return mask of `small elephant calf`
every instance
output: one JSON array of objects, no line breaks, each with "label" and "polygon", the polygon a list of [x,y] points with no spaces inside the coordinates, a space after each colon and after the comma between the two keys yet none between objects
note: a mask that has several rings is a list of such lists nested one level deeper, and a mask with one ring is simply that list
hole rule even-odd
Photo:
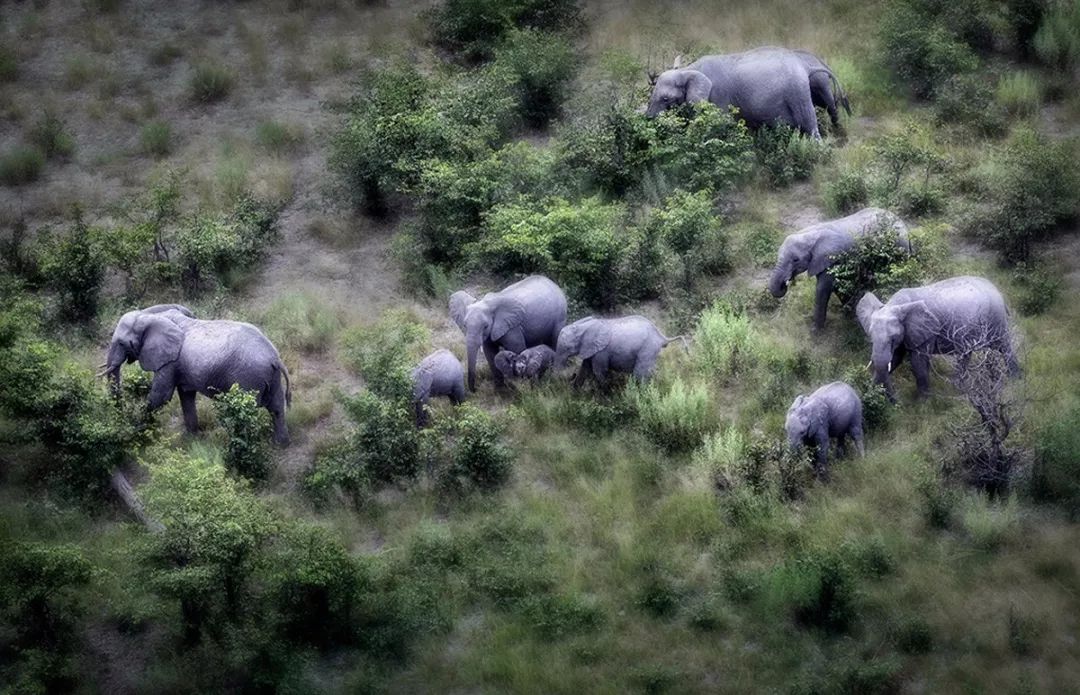
[{"label": "small elephant calf", "polygon": [[864,453],[862,401],[852,387],[842,382],[833,382],[818,389],[809,395],[799,395],[788,410],[785,427],[789,443],[793,448],[799,449],[805,444],[816,444],[815,472],[820,479],[828,479],[827,457],[831,437],[837,440],[840,456],[844,455],[844,436],[851,437],[861,457]]},{"label": "small elephant calf", "polygon": [[555,352],[551,347],[542,344],[527,349],[517,354],[513,361],[513,375],[518,378],[526,378],[536,381],[543,377],[553,365],[555,360]]},{"label": "small elephant calf", "polygon": [[447,396],[455,406],[465,401],[464,370],[460,361],[448,349],[440,349],[425,357],[412,372],[414,388],[413,395],[416,423],[417,427],[424,427],[427,423],[427,414],[426,405],[431,396]]}]

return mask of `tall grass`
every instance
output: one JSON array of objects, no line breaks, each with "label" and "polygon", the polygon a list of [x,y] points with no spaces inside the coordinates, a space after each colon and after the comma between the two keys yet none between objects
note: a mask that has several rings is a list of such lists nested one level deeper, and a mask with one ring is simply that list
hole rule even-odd
[{"label": "tall grass", "polygon": [[701,369],[715,377],[727,379],[743,374],[757,366],[764,356],[766,348],[765,342],[746,315],[736,313],[726,305],[718,303],[703,313],[694,332],[694,341],[693,359]]},{"label": "tall grass", "polygon": [[309,291],[296,291],[282,294],[264,311],[261,325],[279,348],[302,352],[323,353],[333,349],[342,327],[342,322],[338,311],[314,293]]},{"label": "tall grass", "polygon": [[1042,92],[1041,84],[1037,75],[1028,71],[1015,71],[1004,76],[998,83],[995,96],[998,104],[1012,114],[1022,116],[1029,116],[1037,112],[1041,104]]},{"label": "tall grass", "polygon": [[700,383],[687,384],[677,376],[666,393],[655,383],[640,385],[633,383],[627,387],[628,397],[634,402],[643,433],[658,446],[669,452],[687,452],[697,447],[704,435],[714,427],[710,397],[704,385]]}]

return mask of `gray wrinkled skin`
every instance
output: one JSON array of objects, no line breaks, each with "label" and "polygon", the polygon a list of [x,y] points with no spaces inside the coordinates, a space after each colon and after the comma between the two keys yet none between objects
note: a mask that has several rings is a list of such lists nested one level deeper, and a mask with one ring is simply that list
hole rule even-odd
[{"label": "gray wrinkled skin", "polygon": [[604,384],[609,370],[632,374],[639,381],[647,380],[653,374],[660,351],[667,345],[676,340],[686,340],[681,336],[670,338],[664,336],[651,321],[642,316],[634,315],[615,319],[587,317],[566,326],[559,335],[555,358],[555,366],[560,369],[564,368],[571,357],[580,357],[582,361],[579,371],[572,382],[579,387],[588,375],[592,375],[599,384]]},{"label": "gray wrinkled skin", "polygon": [[816,445],[815,471],[820,478],[827,478],[828,452],[830,441],[836,439],[841,457],[844,453],[845,436],[852,439],[860,456],[864,455],[862,403],[858,395],[848,384],[838,381],[822,386],[811,394],[797,396],[786,416],[785,427],[789,445],[797,449],[809,444]]},{"label": "gray wrinkled skin", "polygon": [[773,296],[779,298],[785,296],[789,283],[799,274],[805,272],[809,275],[817,278],[814,317],[814,327],[817,331],[824,327],[828,302],[835,289],[835,278],[828,272],[835,256],[852,248],[856,238],[890,228],[898,232],[898,242],[903,248],[910,250],[907,225],[895,215],[883,209],[870,207],[845,217],[812,225],[786,237],[779,249],[777,262],[768,280],[768,289]]},{"label": "gray wrinkled skin", "polygon": [[524,378],[536,381],[543,377],[555,362],[555,351],[546,345],[540,345],[528,349],[516,355],[513,360],[513,375],[517,378]]},{"label": "gray wrinkled skin", "polygon": [[119,389],[121,365],[138,360],[143,369],[154,372],[149,399],[150,409],[158,409],[170,400],[174,391],[179,393],[186,429],[194,433],[198,428],[195,400],[196,393],[212,396],[229,390],[233,384],[256,393],[259,405],[266,408],[273,418],[275,442],[283,446],[290,443],[284,411],[292,399],[288,372],[277,350],[261,331],[251,324],[224,320],[199,320],[187,309],[179,305],[159,305],[123,314],[115,328],[107,355],[105,370],[115,389]]},{"label": "gray wrinkled skin", "polygon": [[468,383],[470,391],[475,391],[476,352],[482,348],[498,388],[505,384],[503,376],[496,368],[494,360],[500,348],[519,353],[527,348],[542,344],[554,348],[560,331],[565,324],[567,308],[565,295],[556,284],[544,276],[534,275],[513,284],[498,292],[486,294],[482,300],[476,300],[465,291],[454,292],[449,301],[450,316],[465,335]]},{"label": "gray wrinkled skin", "polygon": [[849,116],[852,114],[848,98],[831,69],[817,56],[807,51],[795,50],[791,51],[799,57],[810,72],[810,85],[812,102],[814,106],[824,108],[827,112],[834,127],[839,125],[839,116],[837,106],[841,106]]},{"label": "gray wrinkled skin", "polygon": [[981,277],[961,276],[920,287],[900,289],[884,304],[871,292],[863,296],[856,308],[857,317],[872,344],[871,364],[876,382],[884,385],[890,400],[896,401],[890,374],[907,355],[910,360],[920,396],[929,394],[930,356],[937,354],[953,354],[978,345],[999,351],[1004,357],[1011,373],[1017,375],[1019,370],[1009,331],[1008,311],[1003,297],[991,282]]},{"label": "gray wrinkled skin", "polygon": [[417,426],[422,427],[427,424],[427,411],[426,406],[432,396],[446,396],[455,406],[465,401],[464,371],[460,361],[448,349],[440,349],[425,357],[412,372],[413,386],[413,399]]},{"label": "gray wrinkled skin", "polygon": [[501,375],[504,380],[510,380],[515,377],[514,368],[514,363],[518,354],[507,350],[500,350],[496,355],[494,359],[494,370]]},{"label": "gray wrinkled skin", "polygon": [[788,124],[813,138],[820,138],[811,87],[812,79],[819,93],[819,99],[825,99],[820,80],[822,75],[835,111],[835,100],[830,83],[835,84],[837,93],[843,94],[833,75],[822,62],[810,54],[776,47],[764,47],[741,53],[705,56],[685,67],[666,71],[657,78],[646,112],[647,116],[654,117],[670,107],[706,100],[722,108],[736,107],[749,127],[754,128],[779,121]]}]

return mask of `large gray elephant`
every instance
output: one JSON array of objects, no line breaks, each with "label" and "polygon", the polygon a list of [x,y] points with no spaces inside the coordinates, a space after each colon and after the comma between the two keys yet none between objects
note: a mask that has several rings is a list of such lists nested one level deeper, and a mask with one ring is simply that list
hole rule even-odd
[{"label": "large gray elephant", "polygon": [[811,86],[812,78],[821,75],[827,88],[830,81],[836,84],[838,92],[842,93],[834,75],[821,61],[811,67],[807,54],[776,47],[764,47],[740,53],[705,56],[683,68],[677,64],[657,77],[646,111],[647,116],[654,117],[670,107],[707,100],[723,109],[733,105],[750,128],[784,122],[815,138],[820,138]]},{"label": "large gray elephant", "polygon": [[587,317],[566,326],[559,335],[555,359],[555,368],[563,369],[570,358],[576,356],[582,359],[581,367],[572,382],[579,387],[590,373],[599,384],[604,384],[609,370],[629,373],[639,380],[646,380],[652,375],[661,350],[675,340],[685,340],[685,336],[667,337],[648,319],[639,315],[611,319]]},{"label": "large gray elephant", "polygon": [[840,456],[844,455],[845,436],[852,439],[860,456],[864,456],[863,417],[862,401],[852,387],[845,383],[837,381],[823,386],[808,395],[799,395],[789,409],[785,423],[785,428],[790,446],[798,450],[805,444],[816,444],[815,471],[819,478],[827,478],[828,451],[831,439],[836,439]]},{"label": "large gray elephant", "polygon": [[414,387],[413,396],[416,424],[421,427],[427,424],[427,412],[426,405],[432,396],[446,396],[455,406],[465,401],[464,371],[459,360],[448,349],[440,349],[425,357],[413,371],[412,376]]},{"label": "large gray elephant", "polygon": [[807,51],[799,50],[793,50],[810,72],[810,85],[812,102],[814,106],[824,108],[827,112],[834,127],[839,125],[839,115],[837,105],[841,106],[850,117],[852,113],[850,103],[846,94],[832,70],[816,55]]},{"label": "large gray elephant", "polygon": [[486,294],[480,301],[463,291],[455,292],[449,302],[450,316],[465,335],[469,390],[475,391],[476,358],[477,351],[482,348],[493,374],[496,386],[503,386],[504,378],[495,367],[494,359],[500,348],[519,353],[529,347],[544,344],[554,348],[566,320],[567,306],[565,295],[555,283],[543,276],[534,275],[515,283],[498,292]]},{"label": "large gray elephant", "polygon": [[835,256],[851,249],[858,237],[891,229],[897,232],[897,243],[905,249],[910,250],[907,225],[895,215],[881,208],[866,208],[848,216],[812,225],[786,237],[779,249],[777,263],[769,278],[768,287],[771,294],[778,298],[785,296],[788,286],[795,276],[803,272],[817,278],[814,317],[814,329],[819,330],[824,327],[828,303],[835,289],[835,279],[829,271]]},{"label": "large gray elephant", "polygon": [[991,282],[981,277],[961,276],[920,287],[900,289],[884,304],[872,293],[866,293],[856,307],[857,319],[872,343],[871,363],[876,383],[883,384],[890,400],[896,401],[890,375],[906,355],[910,360],[920,396],[928,395],[929,389],[930,356],[937,354],[963,354],[968,351],[985,347],[999,351],[1003,356],[1011,374],[1019,374],[1019,366],[1013,349],[1009,327],[1009,313],[1002,295]]},{"label": "large gray elephant", "polygon": [[178,305],[157,305],[145,309],[128,312],[121,317],[113,333],[102,375],[109,376],[115,390],[119,388],[121,365],[138,360],[142,369],[154,372],[148,405],[153,411],[167,403],[176,390],[179,394],[185,425],[190,433],[198,429],[195,393],[211,396],[228,391],[234,384],[256,393],[259,405],[266,408],[272,416],[275,442],[284,446],[290,442],[284,412],[291,401],[291,390],[288,371],[275,347],[260,330],[251,324],[226,320],[199,320],[185,307]]}]

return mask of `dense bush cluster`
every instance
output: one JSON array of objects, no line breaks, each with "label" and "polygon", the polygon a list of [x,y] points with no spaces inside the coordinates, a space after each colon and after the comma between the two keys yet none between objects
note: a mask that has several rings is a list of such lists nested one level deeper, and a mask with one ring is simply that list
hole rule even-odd
[{"label": "dense bush cluster", "polygon": [[463,60],[474,62],[491,58],[503,40],[517,29],[528,29],[546,32],[573,32],[581,27],[581,12],[576,0],[445,0],[428,11],[427,16],[433,40],[436,44],[452,52]]},{"label": "dense bush cluster", "polygon": [[240,475],[251,480],[262,480],[269,474],[271,466],[268,441],[271,429],[269,414],[265,409],[260,407],[255,392],[241,390],[235,383],[230,390],[215,397],[214,406],[217,420],[221,425],[227,439],[224,456],[226,466]]}]

